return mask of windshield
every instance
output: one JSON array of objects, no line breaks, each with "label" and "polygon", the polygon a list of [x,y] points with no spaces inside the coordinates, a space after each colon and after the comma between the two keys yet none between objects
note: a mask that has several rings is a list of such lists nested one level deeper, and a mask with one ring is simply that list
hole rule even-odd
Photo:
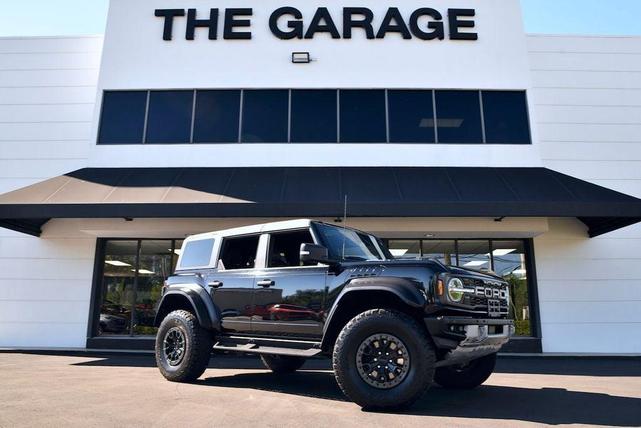
[{"label": "windshield", "polygon": [[334,260],[343,261],[358,261],[385,260],[387,252],[382,246],[377,238],[371,235],[365,233],[324,224],[320,223],[316,223],[317,230],[324,244],[328,249],[329,257]]}]

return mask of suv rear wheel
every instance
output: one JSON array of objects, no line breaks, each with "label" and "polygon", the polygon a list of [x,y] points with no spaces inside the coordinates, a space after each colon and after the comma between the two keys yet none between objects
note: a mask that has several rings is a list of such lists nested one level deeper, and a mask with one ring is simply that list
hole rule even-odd
[{"label": "suv rear wheel", "polygon": [[306,360],[305,358],[299,357],[290,356],[272,355],[261,355],[261,359],[266,368],[270,369],[273,373],[281,374],[294,372],[302,367]]},{"label": "suv rear wheel", "polygon": [[160,326],[156,337],[155,354],[157,365],[163,376],[170,381],[179,382],[190,382],[195,380],[203,374],[208,365],[213,345],[213,339],[210,333],[199,325],[197,318],[191,313],[185,310],[177,310],[168,314],[163,320]]},{"label": "suv rear wheel", "polygon": [[433,380],[435,369],[435,354],[434,349],[426,333],[413,318],[403,313],[391,310],[375,309],[360,314],[347,323],[339,335],[334,348],[333,365],[338,384],[347,397],[366,409],[391,409],[409,406],[419,398],[429,387]]},{"label": "suv rear wheel", "polygon": [[496,362],[496,354],[493,354],[471,361],[465,364],[438,368],[435,374],[435,382],[445,388],[454,389],[472,389],[477,387],[484,383],[490,376],[494,370]]}]

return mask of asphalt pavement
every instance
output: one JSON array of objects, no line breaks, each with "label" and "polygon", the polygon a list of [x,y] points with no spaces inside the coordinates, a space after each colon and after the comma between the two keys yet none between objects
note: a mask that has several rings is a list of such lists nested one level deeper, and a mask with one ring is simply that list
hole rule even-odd
[{"label": "asphalt pavement", "polygon": [[484,386],[472,391],[450,391],[434,386],[411,410],[395,413],[368,413],[345,399],[335,382],[326,360],[310,360],[301,371],[291,375],[277,376],[264,369],[258,359],[252,357],[216,356],[211,359],[210,366],[200,380],[192,384],[178,384],[165,381],[156,368],[151,355],[89,354],[47,354],[2,352],[0,356],[0,427],[199,427],[335,427],[339,426],[406,427],[474,426],[501,427],[574,424],[625,427],[641,427],[641,359],[558,359],[524,358],[499,360],[497,371]]}]

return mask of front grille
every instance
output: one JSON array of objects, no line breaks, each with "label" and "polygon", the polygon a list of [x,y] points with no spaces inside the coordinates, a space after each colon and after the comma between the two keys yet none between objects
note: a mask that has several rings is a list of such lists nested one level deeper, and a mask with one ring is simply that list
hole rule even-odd
[{"label": "front grille", "polygon": [[[464,304],[473,308],[474,310],[479,311],[488,312],[488,305],[490,300],[495,300],[499,301],[499,310],[501,314],[505,314],[509,313],[509,301],[504,299],[491,298],[475,294],[466,294],[462,302]],[[503,290],[508,291],[508,285],[497,281],[485,281],[481,279],[473,278],[463,278],[464,287],[476,290],[477,287],[488,288],[493,290],[497,289],[503,291]]]}]

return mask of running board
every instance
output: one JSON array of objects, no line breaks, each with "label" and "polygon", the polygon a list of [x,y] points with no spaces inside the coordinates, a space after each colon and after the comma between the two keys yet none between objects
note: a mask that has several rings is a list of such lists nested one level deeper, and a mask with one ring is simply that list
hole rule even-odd
[{"label": "running board", "polygon": [[251,342],[241,343],[225,340],[216,343],[213,347],[214,350],[219,351],[223,351],[243,353],[278,355],[302,357],[307,358],[313,357],[321,353],[322,350],[314,347],[299,349],[288,347],[283,347],[273,346],[272,344],[266,345]]}]

